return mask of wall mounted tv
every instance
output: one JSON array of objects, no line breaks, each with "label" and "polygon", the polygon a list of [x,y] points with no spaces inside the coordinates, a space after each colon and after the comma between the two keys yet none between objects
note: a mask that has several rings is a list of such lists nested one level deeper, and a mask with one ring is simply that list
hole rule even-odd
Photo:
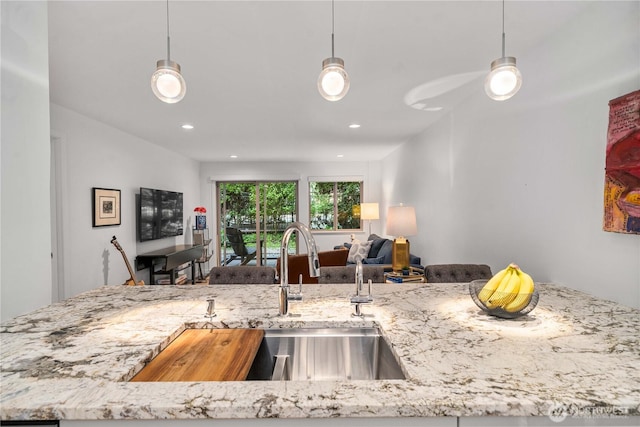
[{"label": "wall mounted tv", "polygon": [[140,188],[138,226],[139,238],[140,242],[145,241],[183,235],[183,193],[168,191],[146,188]]}]

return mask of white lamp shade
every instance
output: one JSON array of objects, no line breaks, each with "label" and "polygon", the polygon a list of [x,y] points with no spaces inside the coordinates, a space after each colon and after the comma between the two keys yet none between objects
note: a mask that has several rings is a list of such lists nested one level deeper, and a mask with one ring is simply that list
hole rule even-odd
[{"label": "white lamp shade", "polygon": [[516,65],[516,61],[514,57],[502,57],[492,62],[490,71],[485,80],[485,92],[491,99],[498,100],[505,100],[510,98],[518,92],[522,84],[522,76]]},{"label": "white lamp shade", "polygon": [[360,214],[362,220],[375,220],[379,219],[379,203],[360,203],[361,211],[361,216]]},{"label": "white lamp shade", "polygon": [[152,89],[157,98],[166,103],[176,103],[184,98],[186,91],[186,83],[180,72],[180,65],[170,60],[159,60],[157,63],[157,69],[153,74],[151,80]]},{"label": "white lamp shade", "polygon": [[350,80],[348,75],[344,68],[344,61],[340,58],[332,58],[328,58],[323,61],[323,68],[319,76],[317,84],[319,92],[322,97],[330,101],[336,101],[342,99],[348,91],[350,86]]},{"label": "white lamp shade", "polygon": [[386,227],[387,234],[394,236],[409,236],[417,234],[417,224],[415,211],[415,207],[405,206],[393,206],[388,208]]}]

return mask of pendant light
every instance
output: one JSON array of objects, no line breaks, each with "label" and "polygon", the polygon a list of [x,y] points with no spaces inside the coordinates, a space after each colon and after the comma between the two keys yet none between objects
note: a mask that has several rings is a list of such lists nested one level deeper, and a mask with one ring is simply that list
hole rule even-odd
[{"label": "pendant light", "polygon": [[166,4],[167,14],[167,60],[157,60],[157,67],[151,78],[151,85],[153,92],[157,98],[166,103],[176,103],[182,100],[186,92],[186,83],[181,74],[181,69],[179,64],[170,59],[169,12],[169,5],[167,0]]},{"label": "pendant light", "polygon": [[349,76],[344,68],[344,63],[343,59],[335,57],[334,52],[334,0],[332,0],[332,23],[331,46],[331,57],[323,60],[322,65],[322,69],[317,82],[318,89],[322,97],[330,101],[337,101],[343,98],[349,90],[350,84]]},{"label": "pendant light", "polygon": [[522,77],[520,72],[516,66],[516,61],[515,57],[505,57],[505,50],[504,13],[504,0],[502,3],[502,57],[491,62],[491,70],[485,80],[485,93],[492,99],[500,101],[508,99],[517,93],[522,84]]}]

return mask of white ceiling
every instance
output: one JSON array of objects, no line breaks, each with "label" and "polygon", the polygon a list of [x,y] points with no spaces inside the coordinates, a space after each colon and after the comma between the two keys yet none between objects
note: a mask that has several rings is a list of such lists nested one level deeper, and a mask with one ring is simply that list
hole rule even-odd
[{"label": "white ceiling", "polygon": [[[164,104],[154,97],[149,82],[157,60],[166,58],[166,1],[53,1],[49,3],[50,101],[158,145],[200,161],[228,161],[231,154],[245,161],[303,160],[334,161],[340,153],[344,160],[378,160],[435,121],[453,104],[483,93],[483,76],[492,61],[501,55],[502,2],[490,1],[335,1],[335,55],[343,58],[352,83],[348,95],[339,102],[327,102],[317,93],[316,82],[323,59],[331,55],[331,1],[201,1],[169,0],[171,59],[180,64],[188,86],[185,98],[178,104]],[[505,8],[506,54],[520,58],[590,4],[584,1],[507,1]],[[415,100],[428,91],[453,82],[456,75],[477,72],[459,91],[447,92],[431,101],[430,106],[442,106],[446,109],[437,113],[407,107],[405,97]],[[181,130],[182,123],[193,123],[195,130]],[[361,129],[348,129],[351,122],[361,123]],[[527,71],[521,66],[525,85]]]}]

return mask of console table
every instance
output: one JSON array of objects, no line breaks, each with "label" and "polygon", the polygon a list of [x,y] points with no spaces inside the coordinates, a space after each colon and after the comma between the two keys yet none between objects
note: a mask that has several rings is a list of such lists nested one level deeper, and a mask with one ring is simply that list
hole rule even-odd
[{"label": "console table", "polygon": [[[150,269],[150,284],[155,284],[155,275],[162,274],[170,276],[170,284],[175,285],[176,272],[185,268],[180,267],[188,263],[191,267],[191,283],[195,283],[195,265],[194,260],[198,259],[202,257],[204,248],[203,245],[177,245],[138,255],[136,258],[136,270],[139,271],[148,268]],[[156,266],[160,266],[157,271]]]}]

